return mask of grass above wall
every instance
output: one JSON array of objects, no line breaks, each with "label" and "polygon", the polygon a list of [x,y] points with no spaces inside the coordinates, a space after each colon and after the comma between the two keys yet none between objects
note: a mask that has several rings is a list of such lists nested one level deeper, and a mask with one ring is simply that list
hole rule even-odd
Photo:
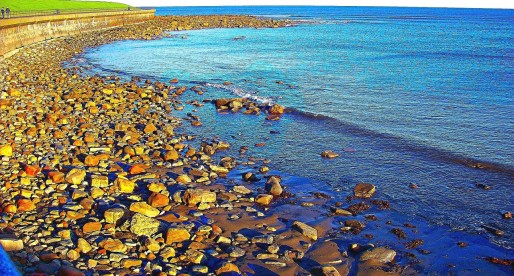
[{"label": "grass above wall", "polygon": [[87,1],[58,0],[57,0],[0,0],[0,7],[9,7],[11,11],[30,11],[53,10],[68,10],[91,9],[120,9],[127,8],[130,6],[125,4],[113,2]]}]

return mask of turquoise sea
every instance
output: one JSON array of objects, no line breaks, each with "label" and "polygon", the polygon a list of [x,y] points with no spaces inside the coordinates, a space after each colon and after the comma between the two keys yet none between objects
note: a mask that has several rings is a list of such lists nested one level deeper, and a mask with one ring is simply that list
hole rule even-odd
[{"label": "turquoise sea", "polygon": [[[392,210],[387,214],[396,224],[411,223],[419,225],[419,234],[426,240],[423,248],[433,253],[420,255],[421,267],[428,273],[460,273],[511,274],[513,269],[475,261],[479,257],[493,256],[514,259],[514,221],[502,219],[501,214],[514,209],[514,10],[325,7],[198,7],[194,8],[157,8],[157,15],[224,14],[247,14],[302,21],[299,25],[277,29],[214,29],[172,32],[171,37],[152,41],[122,41],[90,50],[75,59],[89,67],[91,74],[135,76],[162,81],[178,78],[181,85],[200,85],[206,92],[203,97],[207,99],[242,96],[251,97],[263,102],[277,102],[289,108],[290,112],[277,122],[265,122],[262,117],[217,114],[214,107],[208,104],[202,108],[186,105],[185,111],[174,114],[185,118],[188,112],[200,116],[204,126],[196,129],[184,124],[183,131],[207,138],[216,135],[231,143],[234,155],[240,147],[266,141],[266,147],[248,151],[254,156],[271,158],[271,167],[285,176],[287,186],[295,192],[321,190],[343,200],[357,182],[370,182],[378,186],[377,197],[391,201]],[[334,160],[320,159],[320,152],[328,149],[341,153],[341,157]],[[491,234],[491,227],[506,232],[502,238]],[[185,93],[184,102],[199,98],[195,93]],[[455,244],[466,240],[471,246],[461,249]],[[480,189],[479,184],[490,186],[490,190]],[[391,237],[389,244],[400,243]],[[409,189],[414,182],[419,188]]]}]

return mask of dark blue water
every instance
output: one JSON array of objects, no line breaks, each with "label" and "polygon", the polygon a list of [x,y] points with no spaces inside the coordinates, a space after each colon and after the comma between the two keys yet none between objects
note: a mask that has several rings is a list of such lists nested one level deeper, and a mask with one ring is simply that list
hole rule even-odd
[{"label": "dark blue water", "polygon": [[[200,108],[186,106],[185,112],[196,112],[204,124],[202,128],[184,127],[184,131],[206,137],[217,135],[233,144],[234,152],[242,145],[251,146],[249,154],[272,159],[272,167],[288,174],[307,178],[309,184],[320,189],[330,189],[335,197],[347,195],[355,183],[362,181],[374,183],[378,186],[378,196],[391,201],[394,211],[408,221],[427,223],[427,238],[438,238],[444,242],[425,245],[438,251],[451,250],[448,246],[456,243],[456,237],[465,237],[475,244],[470,250],[482,256],[501,255],[496,257],[514,258],[513,222],[501,219],[501,212],[514,211],[514,38],[514,11],[506,10],[306,7],[211,7],[207,8],[160,8],[156,14],[248,14],[304,20],[309,23],[283,29],[221,29],[178,32],[176,37],[153,41],[126,41],[103,46],[88,52],[85,57],[97,70],[143,76],[164,81],[177,77],[186,85],[201,83],[206,91],[204,98],[247,96],[266,102],[277,102],[294,110],[277,122],[267,122],[261,117],[238,115],[218,115],[210,104]],[[341,153],[341,157],[334,160],[320,159],[320,151],[331,149]],[[503,237],[493,236],[484,229],[484,225],[496,227],[508,233]],[[478,265],[467,254],[463,264],[471,270]],[[440,262],[439,257],[433,255],[425,259],[427,266]],[[469,165],[478,162],[486,164],[489,169],[476,169]],[[252,144],[266,142],[266,148],[253,149]],[[491,186],[492,190],[483,190],[476,187],[479,183]],[[186,93],[185,99],[199,99],[195,93]],[[417,183],[419,189],[408,189],[409,183]],[[439,264],[435,272],[444,273],[443,265]],[[351,153],[342,150],[349,147],[357,150]],[[221,85],[225,81],[232,81],[233,85]],[[271,129],[280,133],[270,135]],[[296,186],[305,187],[305,181]],[[244,40],[232,40],[244,36]],[[294,180],[289,186],[295,188]]]}]

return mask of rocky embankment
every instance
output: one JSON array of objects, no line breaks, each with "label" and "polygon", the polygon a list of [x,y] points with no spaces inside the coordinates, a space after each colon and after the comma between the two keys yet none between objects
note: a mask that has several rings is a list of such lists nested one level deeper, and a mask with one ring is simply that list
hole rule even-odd
[{"label": "rocky embankment", "polygon": [[[377,272],[391,275],[404,272],[404,268],[393,263],[397,254],[394,250],[369,244],[343,246],[331,239],[358,233],[365,227],[364,219],[375,220],[374,216],[364,214],[370,208],[388,208],[387,202],[369,199],[375,193],[375,185],[360,183],[347,202],[331,202],[328,196],[317,192],[306,202],[298,202],[282,183],[280,176],[268,175],[267,162],[222,155],[229,144],[218,139],[197,140],[186,134],[174,131],[182,121],[172,116],[183,104],[179,97],[187,88],[176,86],[176,80],[169,83],[134,80],[122,83],[117,77],[82,77],[75,68],[63,69],[61,63],[87,48],[118,40],[131,39],[154,39],[165,35],[162,31],[226,27],[284,27],[288,22],[241,16],[193,16],[188,17],[159,17],[150,22],[59,39],[28,47],[0,63],[0,179],[1,201],[0,242],[24,274],[36,273],[66,275],[80,275],[95,273],[102,275],[144,274],[165,275],[252,273],[258,275],[277,273],[284,275],[333,275],[346,274],[351,270],[367,273]],[[248,107],[249,112],[259,113],[261,109],[247,101],[220,100],[215,103],[220,110]],[[243,162],[251,170],[228,182],[227,174]],[[284,110],[279,105],[266,109],[270,120],[278,119]],[[349,217],[341,227],[333,223],[333,217]],[[282,206],[281,210],[274,211],[274,206]]]}]

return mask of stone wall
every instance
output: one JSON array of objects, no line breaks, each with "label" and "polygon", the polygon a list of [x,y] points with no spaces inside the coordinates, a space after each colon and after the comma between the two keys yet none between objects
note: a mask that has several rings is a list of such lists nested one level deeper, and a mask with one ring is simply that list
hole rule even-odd
[{"label": "stone wall", "polygon": [[18,48],[34,43],[58,37],[71,35],[83,32],[119,26],[141,22],[149,20],[154,17],[154,10],[146,10],[142,11],[130,11],[112,12],[92,13],[76,14],[54,15],[6,19],[0,20],[0,57]]}]

